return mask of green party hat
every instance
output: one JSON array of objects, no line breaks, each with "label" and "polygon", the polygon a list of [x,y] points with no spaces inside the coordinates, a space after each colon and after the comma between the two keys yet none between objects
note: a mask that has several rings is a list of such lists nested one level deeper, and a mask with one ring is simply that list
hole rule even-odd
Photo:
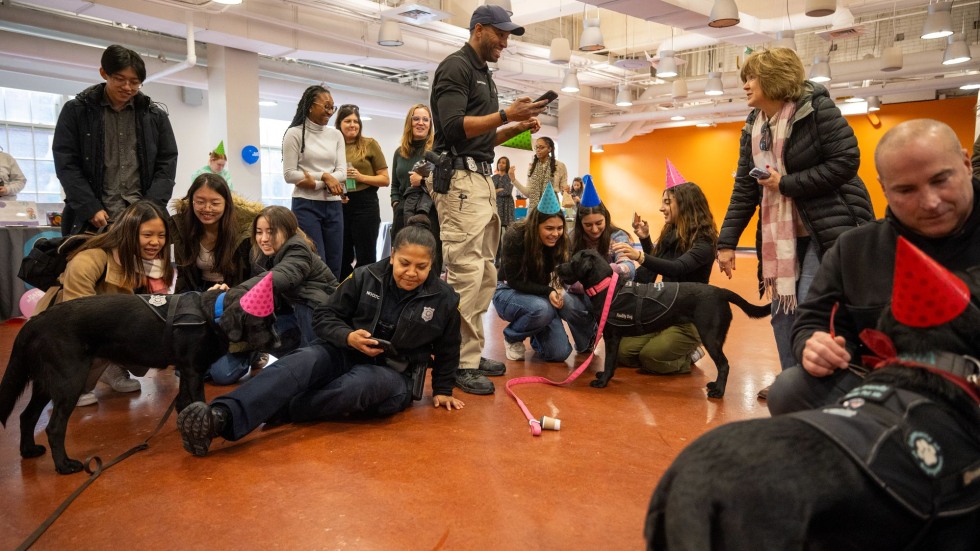
[{"label": "green party hat", "polygon": [[217,147],[215,148],[214,153],[218,155],[226,155],[223,141],[224,140],[220,141]]},{"label": "green party hat", "polygon": [[543,191],[541,198],[536,207],[539,212],[546,215],[553,215],[558,213],[561,211],[561,207],[558,201],[556,193],[550,181],[549,181]]},{"label": "green party hat", "polygon": [[529,129],[517,135],[501,144],[502,146],[531,151],[532,150],[531,139],[531,133]]}]

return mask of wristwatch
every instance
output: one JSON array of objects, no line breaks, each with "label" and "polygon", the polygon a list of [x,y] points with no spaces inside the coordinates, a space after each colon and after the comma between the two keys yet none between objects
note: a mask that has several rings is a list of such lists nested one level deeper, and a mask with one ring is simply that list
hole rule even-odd
[{"label": "wristwatch", "polygon": [[506,124],[508,121],[507,115],[505,110],[500,108],[499,113],[502,124]]}]

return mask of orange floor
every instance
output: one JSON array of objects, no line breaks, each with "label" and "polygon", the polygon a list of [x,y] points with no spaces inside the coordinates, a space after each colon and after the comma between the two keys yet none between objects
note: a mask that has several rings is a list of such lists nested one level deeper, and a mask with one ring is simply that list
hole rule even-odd
[{"label": "orange floor", "polygon": [[[491,550],[640,549],[643,519],[653,487],[673,458],[698,435],[722,423],[769,415],[755,392],[770,383],[779,368],[768,320],[751,320],[738,310],[725,350],[733,366],[725,399],[707,400],[704,385],[715,377],[714,364],[706,357],[691,375],[652,377],[622,367],[606,390],[589,388],[593,368],[567,389],[533,384],[517,390],[534,413],[561,418],[561,430],[533,438],[519,409],[503,389],[506,378],[534,374],[562,380],[576,364],[542,363],[529,354],[526,362],[507,361],[508,375],[496,379],[498,393],[487,397],[460,394],[467,406],[457,413],[433,409],[427,400],[388,420],[290,425],[257,431],[238,443],[216,440],[207,458],[192,457],[182,449],[173,417],[145,450],[110,469],[77,499],[37,543],[35,549],[196,549]],[[70,420],[67,441],[68,453],[78,459],[97,454],[107,461],[142,441],[152,430],[177,390],[173,371],[161,371],[142,378],[141,394],[119,395],[99,384],[99,405],[76,409]],[[13,549],[86,479],[86,474],[56,475],[50,455],[22,461],[18,452],[19,414],[27,400],[23,398],[0,436],[0,493],[5,503],[0,519],[0,549]],[[733,289],[757,304],[754,257],[740,254],[735,280],[715,273],[713,283]],[[502,323],[491,309],[487,316],[488,356],[503,359]],[[5,368],[19,320],[0,325],[0,353]],[[38,442],[46,444],[47,411],[38,430]],[[228,388],[207,386],[209,398],[225,393]]]}]

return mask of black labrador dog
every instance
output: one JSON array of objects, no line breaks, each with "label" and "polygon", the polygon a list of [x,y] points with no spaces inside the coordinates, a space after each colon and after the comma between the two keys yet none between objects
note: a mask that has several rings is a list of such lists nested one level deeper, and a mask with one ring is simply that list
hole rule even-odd
[{"label": "black labrador dog", "polygon": [[[678,324],[691,323],[697,328],[704,348],[717,367],[717,379],[707,385],[709,398],[724,397],[730,366],[722,349],[732,320],[731,304],[735,304],[752,318],[761,318],[770,315],[770,305],[753,305],[731,290],[700,283],[680,282],[641,284],[619,279],[603,333],[606,354],[603,371],[596,372],[596,379],[589,384],[597,388],[605,388],[615,373],[620,338],[628,336],[636,336],[657,332]],[[592,288],[613,274],[608,262],[595,250],[583,250],[575,253],[569,261],[558,266],[556,272],[564,285],[579,282],[587,289]],[[590,307],[592,314],[599,320],[608,290],[598,292],[591,296]]]},{"label": "black labrador dog", "polygon": [[[34,431],[43,410],[50,400],[54,405],[46,430],[56,470],[63,475],[81,471],[84,464],[67,456],[64,443],[68,420],[90,377],[92,358],[103,358],[119,364],[161,368],[173,365],[180,371],[177,411],[196,401],[204,401],[204,376],[212,363],[228,351],[229,342],[246,342],[255,350],[274,350],[279,341],[274,329],[275,316],[258,317],[245,313],[238,302],[246,291],[240,287],[224,292],[218,290],[177,295],[100,295],[81,298],[55,305],[26,322],[15,339],[10,359],[0,385],[0,420],[5,426],[17,399],[33,380],[33,395],[20,417],[20,453],[25,459],[43,455],[45,447],[35,443]],[[219,296],[222,301],[218,309],[219,319],[215,319]]]},{"label": "black labrador dog", "polygon": [[964,277],[973,295],[972,304],[957,319],[933,328],[911,328],[898,324],[886,309],[878,328],[891,337],[898,352],[921,358],[945,358],[943,372],[960,362],[959,373],[968,376],[958,385],[934,369],[894,364],[872,372],[838,404],[811,411],[726,424],[701,436],[680,453],[658,483],[647,512],[645,534],[649,550],[753,550],[762,549],[863,550],[974,550],[980,548],[980,414],[975,387],[980,368],[975,359],[980,351],[980,311],[976,302],[980,288],[980,269],[974,269]]}]

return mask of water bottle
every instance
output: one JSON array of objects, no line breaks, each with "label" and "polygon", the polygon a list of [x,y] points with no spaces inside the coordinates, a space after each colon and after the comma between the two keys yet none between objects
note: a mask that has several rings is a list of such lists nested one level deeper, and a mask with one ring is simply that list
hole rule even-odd
[{"label": "water bottle", "polygon": [[[346,191],[351,192],[355,191],[356,187],[356,180],[348,173],[346,180]],[[347,164],[348,171],[354,167],[352,163]]]}]

